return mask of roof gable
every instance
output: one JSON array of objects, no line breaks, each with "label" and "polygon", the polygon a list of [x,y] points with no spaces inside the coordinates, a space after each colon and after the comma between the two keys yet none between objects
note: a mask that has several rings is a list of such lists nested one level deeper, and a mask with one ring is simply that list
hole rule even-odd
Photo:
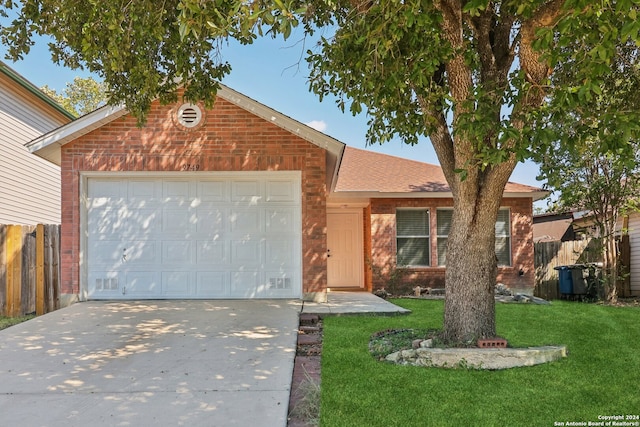
[{"label": "roof gable", "polygon": [[[106,105],[60,128],[46,134],[26,144],[30,151],[57,164],[60,164],[60,148],[81,136],[107,124],[129,113],[123,106],[112,106]],[[216,95],[249,112],[298,136],[326,150],[338,160],[344,148],[343,143],[326,135],[242,94],[221,84]]]}]

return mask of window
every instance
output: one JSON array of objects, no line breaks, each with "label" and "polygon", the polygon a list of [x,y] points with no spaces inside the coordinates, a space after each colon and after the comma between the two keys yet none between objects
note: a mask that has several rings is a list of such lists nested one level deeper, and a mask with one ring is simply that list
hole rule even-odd
[{"label": "window", "polygon": [[430,232],[429,211],[425,209],[397,209],[396,215],[397,255],[397,266],[430,266]]},{"label": "window", "polygon": [[511,266],[511,246],[510,242],[511,238],[510,233],[510,211],[507,207],[506,209],[500,209],[495,227],[496,235],[496,239],[495,248],[499,266]]},{"label": "window", "polygon": [[[507,207],[499,210],[497,221],[495,227],[495,249],[499,266],[511,266],[511,260],[510,211]],[[446,253],[447,239],[450,231],[453,209],[437,209],[437,234],[438,266],[446,266]]]},{"label": "window", "polygon": [[453,209],[437,209],[437,248],[438,266],[446,266],[446,256],[447,240],[451,225]]}]

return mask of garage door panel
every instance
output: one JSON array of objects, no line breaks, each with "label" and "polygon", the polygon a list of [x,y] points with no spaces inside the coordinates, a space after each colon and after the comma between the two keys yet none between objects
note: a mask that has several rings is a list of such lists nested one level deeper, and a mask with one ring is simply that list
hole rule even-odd
[{"label": "garage door panel", "polygon": [[122,207],[118,208],[92,209],[89,217],[87,223],[88,234],[94,238],[100,238],[118,236],[124,239],[145,238],[145,236],[154,235],[159,231],[158,222],[159,214],[156,210],[150,209],[143,209],[133,210],[127,207]]},{"label": "garage door panel", "polygon": [[297,213],[295,208],[284,208],[275,208],[265,209],[265,224],[267,233],[295,233],[296,231],[297,224],[299,224],[299,216]]},{"label": "garage door panel", "polygon": [[290,202],[292,203],[299,199],[298,188],[295,183],[289,180],[266,180],[266,200],[269,202]]},{"label": "garage door panel", "polygon": [[228,183],[225,181],[198,181],[197,188],[197,193],[198,199],[202,202],[225,202],[229,200],[227,185]]},{"label": "garage door panel", "polygon": [[196,213],[186,209],[163,209],[162,222],[162,232],[165,233],[183,236],[184,235],[190,235],[196,232],[196,228],[197,218]]},{"label": "garage door panel", "polygon": [[205,241],[197,241],[196,264],[215,265],[224,265],[229,264],[228,247],[228,243],[223,241],[218,240],[212,241],[209,240]]},{"label": "garage door panel", "polygon": [[196,209],[197,224],[196,227],[197,232],[200,237],[204,235],[211,237],[215,237],[226,231],[226,226],[228,214],[226,210],[213,207],[209,208],[204,207]]},{"label": "garage door panel", "polygon": [[260,251],[261,247],[261,241],[248,240],[231,240],[231,263],[235,265],[254,266],[260,265],[261,261]]},{"label": "garage door panel", "polygon": [[282,298],[300,297],[301,292],[301,239],[300,174],[291,172],[239,173],[220,172],[159,177],[121,178],[88,178],[87,185],[86,221],[87,279],[86,289],[90,298],[103,299],[151,298]]},{"label": "garage door panel", "polygon": [[170,264],[181,264],[187,266],[192,265],[194,260],[192,254],[193,242],[189,240],[176,241],[168,240],[164,240],[162,243],[162,261],[163,265]]},{"label": "garage door panel", "polygon": [[236,202],[246,202],[250,205],[256,205],[262,199],[261,182],[257,180],[235,180],[231,182],[231,201]]},{"label": "garage door panel", "polygon": [[191,182],[186,180],[163,180],[162,185],[162,199],[163,203],[186,203],[192,200],[191,187]]},{"label": "garage door panel", "polygon": [[225,296],[229,296],[229,273],[222,271],[203,271],[196,273],[196,295],[201,296],[208,296],[212,295]]},{"label": "garage door panel", "polygon": [[123,258],[123,264],[130,268],[142,265],[157,264],[160,260],[159,252],[160,242],[153,240],[147,241],[140,240],[128,243],[123,250],[124,257]]},{"label": "garage door panel", "polygon": [[156,189],[159,184],[154,180],[129,180],[127,190],[127,196],[129,200],[144,201],[154,201],[157,197]]},{"label": "garage door panel", "polygon": [[251,234],[255,234],[259,233],[261,229],[260,224],[260,212],[254,208],[253,210],[234,210],[229,216],[230,230],[232,233]]},{"label": "garage door panel", "polygon": [[259,278],[259,274],[257,270],[255,271],[235,271],[231,273],[230,296],[238,298],[256,298],[260,297]]},{"label": "garage door panel", "polygon": [[119,240],[93,240],[88,249],[88,260],[91,265],[100,266],[115,266],[121,262],[125,251],[126,251],[126,245]]},{"label": "garage door panel", "polygon": [[166,296],[178,296],[188,294],[190,293],[191,283],[191,275],[189,272],[181,271],[162,271],[162,294]]},{"label": "garage door panel", "polygon": [[265,242],[266,249],[265,260],[269,268],[276,266],[282,267],[285,266],[291,266],[295,259],[295,244],[290,240],[272,238]]},{"label": "garage door panel", "polygon": [[126,190],[126,181],[116,180],[97,180],[92,183],[87,194],[88,198],[98,202],[112,202],[126,199],[127,195]]},{"label": "garage door panel", "polygon": [[136,271],[132,272],[126,273],[124,287],[123,289],[124,295],[135,296],[157,296],[161,295],[160,273],[156,271]]}]

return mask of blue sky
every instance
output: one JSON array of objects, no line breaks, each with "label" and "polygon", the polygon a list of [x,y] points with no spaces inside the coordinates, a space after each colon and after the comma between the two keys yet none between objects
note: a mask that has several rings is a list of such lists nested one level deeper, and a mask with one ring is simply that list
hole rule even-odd
[{"label": "blue sky", "polygon": [[[425,139],[415,146],[410,146],[399,140],[368,146],[366,141],[367,117],[363,114],[354,117],[348,112],[342,113],[331,98],[320,102],[317,96],[309,92],[306,78],[308,74],[307,64],[304,60],[304,52],[311,47],[308,42],[302,44],[301,37],[294,34],[286,43],[280,39],[260,38],[252,46],[241,46],[232,43],[222,49],[223,58],[232,65],[233,71],[222,83],[240,92],[303,123],[307,124],[351,146],[429,163],[439,164],[429,140]],[[20,74],[39,87],[46,85],[59,91],[76,76],[87,77],[89,73],[79,70],[70,70],[52,63],[45,40],[40,39],[24,60],[13,63],[3,58],[7,49],[0,45],[0,58]],[[538,166],[531,162],[519,163],[511,178],[512,181],[535,186],[542,186],[541,182],[536,181]],[[535,206],[545,206],[539,201]]]}]

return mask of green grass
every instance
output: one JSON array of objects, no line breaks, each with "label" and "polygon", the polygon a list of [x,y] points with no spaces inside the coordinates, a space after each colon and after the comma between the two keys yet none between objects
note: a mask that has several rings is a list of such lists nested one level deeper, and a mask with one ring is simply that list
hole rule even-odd
[{"label": "green grass", "polygon": [[31,315],[27,315],[29,316],[15,317],[15,318],[0,316],[0,330],[7,328],[14,325],[25,321],[31,319],[36,316]]},{"label": "green grass", "polygon": [[598,421],[598,415],[640,414],[640,307],[625,308],[557,301],[550,306],[503,304],[497,306],[498,335],[508,338],[510,346],[517,347],[563,344],[568,346],[569,357],[561,361],[543,365],[499,371],[451,370],[393,365],[375,360],[367,349],[372,333],[392,328],[442,328],[443,301],[412,300],[406,299],[392,302],[414,311],[410,316],[387,317],[329,317],[324,320],[321,391],[321,427],[393,426],[553,426],[555,422]]}]

